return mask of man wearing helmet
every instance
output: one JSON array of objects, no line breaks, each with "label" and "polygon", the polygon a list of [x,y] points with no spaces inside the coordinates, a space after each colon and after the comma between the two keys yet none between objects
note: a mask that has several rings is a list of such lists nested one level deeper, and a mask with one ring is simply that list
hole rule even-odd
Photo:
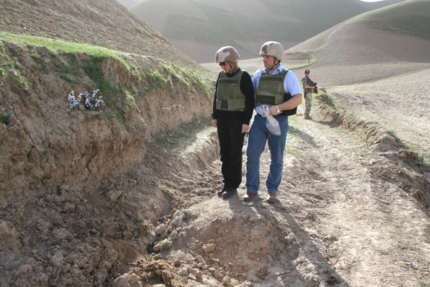
[{"label": "man wearing helmet", "polygon": [[227,198],[235,194],[242,180],[242,151],[244,140],[244,135],[248,130],[254,107],[254,91],[250,75],[246,71],[242,71],[238,65],[239,54],[235,48],[231,46],[226,46],[221,48],[216,52],[215,59],[222,69],[218,76],[213,106],[212,125],[217,128],[220,147],[220,152],[222,165],[221,170],[223,177],[223,186],[217,193],[220,197]]},{"label": "man wearing helmet", "polygon": [[[281,61],[284,50],[281,44],[272,40],[263,44],[259,53],[263,58],[264,68],[258,69],[252,78],[253,85],[255,92],[255,109],[257,113],[250,129],[247,150],[247,164],[246,181],[247,191],[243,198],[244,201],[251,201],[257,193],[260,185],[260,157],[264,149],[267,141],[270,150],[271,158],[270,170],[266,182],[267,191],[268,195],[267,200],[272,203],[276,202],[277,198],[278,188],[281,182],[283,170],[283,160],[287,134],[289,129],[288,116],[296,113],[297,107],[302,101],[302,94],[299,82],[293,72],[287,70],[281,65]],[[267,128],[267,120],[263,111],[268,109],[270,115],[274,117],[279,124],[281,135],[278,136],[271,133]]]},{"label": "man wearing helmet", "polygon": [[307,68],[304,73],[306,75],[301,79],[303,87],[303,88],[305,95],[305,106],[304,119],[310,119],[310,112],[312,105],[312,94],[315,90],[315,87],[316,83],[314,82],[309,78],[310,72]]}]

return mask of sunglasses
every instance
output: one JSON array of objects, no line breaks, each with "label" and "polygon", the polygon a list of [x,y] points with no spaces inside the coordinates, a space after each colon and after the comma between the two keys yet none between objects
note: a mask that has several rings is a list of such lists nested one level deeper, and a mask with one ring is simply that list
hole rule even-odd
[{"label": "sunglasses", "polygon": [[219,66],[225,66],[226,64],[226,62],[221,62],[220,61]]}]

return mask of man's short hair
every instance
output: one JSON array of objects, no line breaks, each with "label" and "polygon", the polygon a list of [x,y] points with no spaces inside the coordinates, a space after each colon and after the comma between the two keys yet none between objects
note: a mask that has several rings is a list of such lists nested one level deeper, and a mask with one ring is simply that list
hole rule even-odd
[{"label": "man's short hair", "polygon": [[306,68],[305,73],[309,73],[311,72],[307,69]]}]

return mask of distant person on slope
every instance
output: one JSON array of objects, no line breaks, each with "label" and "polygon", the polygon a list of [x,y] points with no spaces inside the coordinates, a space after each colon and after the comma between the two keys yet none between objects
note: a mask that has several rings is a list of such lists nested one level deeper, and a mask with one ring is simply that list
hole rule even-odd
[{"label": "distant person on slope", "polygon": [[245,71],[241,70],[238,65],[239,54],[235,48],[231,46],[226,46],[219,49],[216,53],[215,60],[220,66],[222,70],[219,74],[217,79],[215,95],[213,104],[212,125],[217,128],[220,147],[220,153],[222,165],[221,169],[224,185],[217,193],[220,197],[227,198],[235,194],[242,180],[242,151],[245,133],[249,131],[249,123],[252,116],[254,105],[254,91],[250,75]]},{"label": "distant person on slope", "polygon": [[309,78],[310,72],[307,68],[304,74],[306,75],[301,79],[305,96],[304,95],[305,101],[305,106],[304,119],[310,119],[310,113],[312,105],[312,94],[315,90],[316,86],[316,83],[314,82]]},{"label": "distant person on slope", "polygon": [[[287,70],[281,65],[281,61],[284,50],[282,45],[277,42],[270,41],[263,44],[260,50],[260,55],[262,56],[264,67],[257,70],[252,79],[253,86],[256,93],[255,99],[256,113],[249,134],[247,152],[247,163],[246,182],[247,192],[242,199],[245,201],[250,201],[254,198],[258,191],[260,186],[260,157],[265,148],[266,142],[268,142],[271,156],[270,171],[266,180],[267,193],[268,193],[267,201],[273,203],[277,201],[277,193],[281,182],[284,162],[283,161],[287,134],[289,130],[288,116],[296,113],[297,107],[302,101],[302,94],[300,85],[297,78],[293,72]],[[273,116],[279,124],[281,133],[278,135],[272,134],[268,128],[267,123],[270,119],[267,114],[269,110],[269,115]]]}]

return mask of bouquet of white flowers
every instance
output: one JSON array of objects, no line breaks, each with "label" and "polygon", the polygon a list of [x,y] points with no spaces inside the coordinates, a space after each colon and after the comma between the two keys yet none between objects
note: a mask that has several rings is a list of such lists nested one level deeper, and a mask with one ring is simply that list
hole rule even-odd
[{"label": "bouquet of white flowers", "polygon": [[68,95],[69,106],[72,110],[73,109],[77,110],[80,102],[81,100],[81,94],[76,98],[74,94],[74,93],[73,89]]},{"label": "bouquet of white flowers", "polygon": [[93,91],[92,95],[91,95],[86,91],[82,93],[85,98],[85,106],[90,109],[93,110],[100,106],[100,104],[104,102],[102,96],[99,96],[97,99],[96,96],[99,91],[99,89]]},{"label": "bouquet of white flowers", "polygon": [[85,99],[85,107],[88,109],[94,110],[102,104],[100,103],[104,103],[104,101],[102,96],[96,97],[96,96],[99,91],[99,89],[95,90],[94,90],[92,94],[91,94],[86,91],[81,93],[76,97],[75,97],[73,89],[68,95],[69,106],[72,110],[73,109],[77,110],[81,101],[82,95]]}]

